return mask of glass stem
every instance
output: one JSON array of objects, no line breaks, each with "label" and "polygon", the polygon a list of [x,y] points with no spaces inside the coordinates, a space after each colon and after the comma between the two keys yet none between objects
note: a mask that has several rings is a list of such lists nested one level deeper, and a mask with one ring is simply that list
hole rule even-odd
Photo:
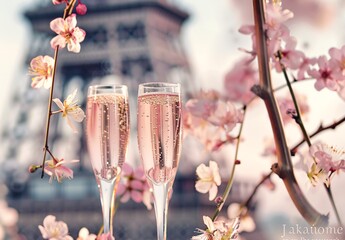
[{"label": "glass stem", "polygon": [[167,224],[168,202],[168,194],[170,183],[171,182],[157,184],[153,182],[152,185],[153,192],[154,198],[154,204],[156,217],[157,229],[157,240],[166,240],[167,238]]},{"label": "glass stem", "polygon": [[108,180],[109,179],[104,179],[100,178],[100,196],[102,205],[103,219],[104,231],[102,231],[106,234],[110,233],[111,236],[113,236],[113,228],[112,230],[113,222],[113,214],[115,195],[115,187],[117,180],[116,182],[117,177],[112,178]]}]

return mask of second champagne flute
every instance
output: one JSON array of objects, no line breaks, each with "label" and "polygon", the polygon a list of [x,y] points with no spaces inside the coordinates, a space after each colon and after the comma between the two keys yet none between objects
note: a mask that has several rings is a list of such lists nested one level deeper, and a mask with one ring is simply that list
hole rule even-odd
[{"label": "second champagne flute", "polygon": [[125,160],[129,137],[129,116],[128,93],[127,87],[123,85],[98,85],[89,87],[87,103],[86,129],[88,148],[93,170],[100,193],[102,207],[104,232],[109,237],[106,239],[113,239],[112,225],[116,185],[120,178],[121,170],[123,164]]},{"label": "second champagne flute", "polygon": [[166,240],[167,233],[167,219],[169,196],[176,174],[180,156],[182,132],[181,126],[182,122],[181,113],[180,84],[154,82],[150,83],[140,84],[138,92],[138,110],[137,114],[138,120],[138,138],[139,150],[145,171],[145,174],[149,184],[153,191],[157,226],[157,240]]}]

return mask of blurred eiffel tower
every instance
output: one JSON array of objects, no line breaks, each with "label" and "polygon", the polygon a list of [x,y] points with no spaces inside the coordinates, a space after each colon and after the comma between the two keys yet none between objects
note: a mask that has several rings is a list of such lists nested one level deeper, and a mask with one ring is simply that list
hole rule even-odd
[{"label": "blurred eiffel tower", "polygon": [[[85,109],[85,97],[88,86],[93,84],[116,83],[126,84],[129,88],[131,111],[132,129],[135,129],[137,87],[139,83],[151,81],[181,82],[185,95],[193,91],[193,83],[190,72],[188,61],[181,43],[180,34],[182,25],[188,17],[187,13],[165,0],[87,0],[83,1],[88,7],[87,15],[78,17],[78,26],[87,32],[80,54],[70,53],[65,49],[60,50],[57,67],[56,84],[53,95],[63,100],[77,87],[79,92],[79,102]],[[38,165],[41,161],[48,91],[41,89],[31,89],[30,80],[27,75],[24,80],[14,88],[10,109],[6,113],[8,122],[3,125],[0,161],[5,162],[3,170],[6,172],[8,185],[13,194],[19,194],[24,190],[28,175],[19,171],[25,169],[33,163]],[[50,46],[50,39],[56,34],[49,29],[49,22],[56,17],[61,17],[63,11],[62,6],[52,6],[51,1],[45,1],[33,9],[26,11],[25,16],[30,24],[32,35],[25,65],[28,66],[31,59],[39,55],[48,55],[53,56],[53,51]],[[83,124],[79,124],[79,134],[72,134],[61,117],[53,116],[49,142],[49,147],[53,149],[55,156],[67,159],[81,159],[81,169],[89,164],[83,136]],[[133,141],[129,153],[129,159],[137,161],[135,130],[131,132]]]}]

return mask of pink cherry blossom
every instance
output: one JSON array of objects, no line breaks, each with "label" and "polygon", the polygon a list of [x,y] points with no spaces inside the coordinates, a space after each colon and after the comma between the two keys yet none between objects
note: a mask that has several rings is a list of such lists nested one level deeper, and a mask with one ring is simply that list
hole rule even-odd
[{"label": "pink cherry blossom", "polygon": [[[296,115],[296,112],[293,101],[290,95],[286,95],[285,97],[281,97],[277,98],[277,99],[282,117],[283,121],[285,124],[290,123],[292,119],[293,121],[293,116]],[[309,111],[309,106],[307,101],[307,97],[305,95],[299,94],[295,91],[295,96],[297,100],[301,114],[305,116]]]},{"label": "pink cherry blossom", "polygon": [[327,60],[326,56],[320,56],[317,61],[318,67],[318,69],[309,69],[308,74],[312,77],[316,79],[315,85],[314,85],[317,90],[319,91],[326,87],[327,88],[333,91],[336,91],[340,89],[339,85],[337,81],[334,77],[334,71],[333,71],[331,66],[330,61]]},{"label": "pink cherry blossom", "polygon": [[68,228],[67,224],[62,221],[56,221],[56,217],[52,215],[47,215],[49,216],[46,216],[43,222],[43,226],[39,225],[38,227],[44,239],[55,240],[73,240],[73,238],[72,237],[68,235]]},{"label": "pink cherry blossom", "polygon": [[207,119],[209,122],[216,126],[222,127],[227,130],[226,131],[230,132],[233,128],[234,129],[237,124],[237,123],[241,123],[243,120],[243,113],[235,107],[236,106],[229,101],[218,101],[215,109],[213,113]]},{"label": "pink cherry blossom", "polygon": [[[300,24],[301,22],[311,24],[316,28],[327,27],[330,22],[334,21],[336,7],[338,7],[338,4],[333,4],[328,1],[300,0],[294,0],[292,1],[281,1],[284,7],[290,10],[294,13],[294,23]],[[234,5],[233,9],[236,9],[236,12],[239,13],[243,21],[248,21],[248,16],[251,16],[253,14],[252,5],[252,1],[246,1],[230,0],[232,5]],[[266,0],[268,1],[265,2],[275,2]]]},{"label": "pink cherry blossom", "polygon": [[337,48],[332,48],[329,50],[329,54],[331,58],[330,60],[330,64],[334,73],[334,77],[337,81],[341,81],[344,82],[345,80],[345,44],[343,47],[339,49]]},{"label": "pink cherry blossom", "polygon": [[124,164],[122,168],[122,181],[118,184],[117,194],[122,197],[121,198],[121,202],[126,202],[130,199],[138,203],[143,202],[144,198],[144,194],[145,190],[149,188],[145,179],[145,177],[144,170],[140,167],[138,167],[135,171],[129,164],[125,163]]},{"label": "pink cherry blossom", "polygon": [[256,51],[256,42],[255,29],[254,25],[244,25],[240,27],[238,31],[243,34],[246,35],[250,35],[252,40],[252,50],[246,50],[242,48],[240,48],[240,50],[250,54],[250,61],[253,61],[255,58],[257,54]]},{"label": "pink cherry blossom", "polygon": [[242,25],[239,29],[238,31],[243,34],[247,35],[251,35],[254,34],[255,30],[255,29],[254,25]]},{"label": "pink cherry blossom", "polygon": [[258,71],[252,67],[252,65],[248,62],[249,60],[248,58],[244,58],[234,65],[234,66],[226,75],[224,80],[225,94],[227,99],[231,101],[238,102],[246,104],[256,96],[251,91],[251,87],[259,82],[258,77]]},{"label": "pink cherry blossom", "polygon": [[217,102],[220,98],[220,93],[214,90],[205,91],[201,90],[195,97],[195,98],[190,99],[186,104],[186,109],[194,115],[194,116],[206,119],[215,111]]},{"label": "pink cherry blossom", "polygon": [[207,226],[207,230],[198,229],[198,232],[202,234],[195,236],[192,237],[192,240],[207,240],[220,239],[219,236],[215,236],[215,235],[219,235],[215,226],[211,218],[207,216],[203,216],[203,220],[205,225]]},{"label": "pink cherry blossom", "polygon": [[203,119],[194,117],[193,115],[189,114],[192,128],[188,131],[190,135],[191,134],[200,142],[204,145],[206,150],[211,151],[216,150],[214,149],[219,149],[218,144],[224,141],[224,131],[220,128],[215,126],[209,122]]},{"label": "pink cherry blossom", "polygon": [[184,108],[183,113],[183,120],[184,128],[183,126],[184,134],[190,133],[188,134],[194,134],[199,131],[197,131],[198,128],[202,128],[208,122],[204,119],[199,117],[197,117],[190,112],[187,108]]},{"label": "pink cherry blossom", "polygon": [[216,102],[208,99],[191,99],[186,103],[186,107],[194,116],[206,119],[215,111],[216,107]]},{"label": "pink cherry blossom", "polygon": [[66,166],[64,165],[69,164],[79,162],[79,160],[73,160],[67,161],[63,159],[58,159],[54,158],[53,160],[47,160],[46,163],[44,170],[50,177],[50,178],[49,182],[53,182],[52,181],[55,177],[59,183],[60,182],[65,178],[72,179],[73,177],[73,170],[69,168]]},{"label": "pink cherry blossom", "polygon": [[241,222],[240,226],[238,230],[240,232],[244,231],[245,232],[251,232],[255,230],[256,226],[255,222],[254,221],[247,208],[238,203],[231,203],[227,210],[227,214],[230,219],[234,219],[238,217],[240,218]]},{"label": "pink cherry blossom", "polygon": [[228,132],[222,128],[212,124],[208,121],[202,118],[196,117],[188,111],[185,111],[183,115],[184,131],[184,135],[190,135],[196,138],[199,142],[203,144],[206,150],[211,152],[220,149],[220,147],[228,143],[233,142],[234,138],[230,136]]},{"label": "pink cherry blossom", "polygon": [[296,170],[300,170],[305,174],[307,178],[307,182],[305,184],[306,188],[309,189],[312,187],[315,187],[321,184],[325,184],[329,187],[330,180],[328,177],[328,172],[321,168],[320,167],[316,162],[315,164],[315,158],[311,156],[310,152],[304,153],[300,151],[296,153],[298,157],[297,161],[294,163],[294,167]]},{"label": "pink cherry blossom", "polygon": [[[285,47],[281,47],[280,50],[282,57],[280,61],[285,67],[294,70],[299,69],[304,60],[303,57],[304,56],[303,52],[296,50],[297,41],[294,37],[290,37],[286,39],[285,43]],[[281,67],[279,61],[277,61],[275,65],[276,70],[279,72],[281,71]]]},{"label": "pink cherry blossom", "polygon": [[82,122],[85,117],[85,113],[84,112],[77,104],[76,93],[77,95],[77,89],[75,89],[73,93],[69,95],[68,96],[64,102],[62,103],[60,99],[56,98],[52,100],[57,104],[57,105],[60,109],[62,113],[62,117],[66,118],[68,124],[75,133],[77,133],[78,132],[72,121],[72,120],[78,122]]},{"label": "pink cherry blossom", "polygon": [[213,222],[211,218],[207,216],[203,216],[203,221],[207,228],[206,230],[199,229],[198,228],[196,232],[201,234],[192,237],[192,240],[220,240],[227,239],[229,240],[238,238],[238,231],[239,225],[240,223],[238,218],[237,218],[233,221],[228,221],[218,220]]},{"label": "pink cherry blossom", "polygon": [[88,229],[84,227],[82,228],[81,228],[79,232],[78,237],[76,240],[96,240],[97,236],[94,234],[90,234]]},{"label": "pink cherry blossom", "polygon": [[303,0],[296,0],[292,1],[283,1],[284,6],[289,9],[295,14],[294,23],[298,24],[302,22],[313,25],[314,27],[319,29],[323,28],[327,28],[332,21],[334,21],[335,14],[337,4],[332,4],[328,1],[324,2],[325,1]]},{"label": "pink cherry blossom", "polygon": [[302,58],[302,62],[299,67],[297,74],[297,80],[302,80],[306,79],[306,74],[311,68],[311,66],[315,65],[317,63],[317,59],[315,58],[310,58],[306,57],[304,53],[301,54],[303,54]]},{"label": "pink cherry blossom", "polygon": [[289,30],[284,24],[287,20],[293,17],[293,13],[290,11],[286,9],[283,10],[280,5],[274,4],[267,4],[266,7],[266,16],[265,23],[266,33],[269,40],[267,44],[268,44],[268,54],[274,58],[274,54],[280,49],[282,44],[282,40],[285,39],[285,41],[289,38],[290,32]]},{"label": "pink cherry blossom", "polygon": [[19,218],[19,216],[18,211],[14,208],[8,206],[8,204],[5,199],[6,199],[7,191],[8,191],[5,185],[4,184],[0,184],[0,239],[21,239],[22,236],[18,234],[18,230],[17,226]]},{"label": "pink cherry blossom", "polygon": [[339,66],[339,67],[341,70],[345,70],[345,45],[339,49],[334,47],[329,50],[329,55],[331,56],[331,60],[335,61]]},{"label": "pink cherry blossom", "polygon": [[[188,134],[193,132],[194,127],[193,126],[193,119],[192,121],[193,115],[184,107],[186,106],[182,106],[182,115],[183,133],[183,138],[185,138]],[[200,119],[201,118],[196,118],[198,119]],[[197,117],[193,117],[195,118]]]},{"label": "pink cherry blossom", "polygon": [[267,4],[266,7],[266,16],[265,20],[267,35],[270,39],[277,39],[288,35],[288,30],[284,23],[288,20],[292,18],[293,18],[293,14],[290,10],[284,9],[280,6],[276,4]]},{"label": "pink cherry blossom", "polygon": [[47,56],[38,56],[32,59],[30,63],[29,74],[33,76],[31,86],[34,88],[40,88],[43,86],[47,89],[51,87],[52,81],[52,77],[54,65],[54,60],[52,57],[45,55]]},{"label": "pink cherry blossom", "polygon": [[218,190],[218,186],[220,186],[221,182],[221,178],[219,172],[218,164],[214,161],[210,161],[209,163],[209,167],[208,167],[204,164],[199,165],[196,170],[196,173],[198,177],[198,179],[195,185],[195,187],[198,192],[205,193],[209,192],[209,200],[212,201],[217,195]]},{"label": "pink cherry blossom", "polygon": [[334,147],[321,142],[317,142],[311,146],[309,151],[312,157],[314,157],[317,163],[318,167],[319,167],[327,172],[329,171],[331,172],[335,172],[341,170],[345,171],[345,152],[344,150],[340,150]]},{"label": "pink cherry blossom", "polygon": [[308,187],[312,186],[314,187],[318,185],[319,184],[326,184],[328,187],[330,184],[330,180],[327,175],[327,173],[324,169],[320,168],[317,164],[313,163],[310,168],[307,172],[307,176],[309,180],[310,185],[309,183]]},{"label": "pink cherry blossom", "polygon": [[76,26],[77,24],[76,15],[74,14],[69,15],[65,20],[62,18],[57,18],[52,21],[51,20],[50,27],[51,29],[58,34],[58,35],[53,38],[50,43],[52,48],[60,47],[63,48],[67,45],[68,51],[71,51],[76,53],[80,52],[80,48],[81,48],[80,44],[84,39],[86,34],[85,31]]},{"label": "pink cherry blossom", "polygon": [[339,81],[339,90],[337,92],[340,97],[345,101],[345,81],[341,81],[340,83]]},{"label": "pink cherry blossom", "polygon": [[0,227],[1,225],[7,228],[11,228],[15,227],[18,221],[19,217],[19,215],[16,209],[9,207],[6,201],[0,199],[0,213],[1,211],[0,218]]},{"label": "pink cherry blossom", "polygon": [[205,92],[202,91],[196,98],[189,100],[186,104],[186,108],[191,114],[195,116],[203,119],[207,121],[216,126],[224,128],[229,133],[236,125],[238,123],[242,122],[243,115],[241,111],[237,109],[234,104],[229,101],[225,101],[221,99],[219,93],[215,91],[211,91]]},{"label": "pink cherry blossom", "polygon": [[239,231],[238,230],[240,226],[240,220],[237,216],[237,218],[231,219],[230,220],[225,218],[217,218],[217,220],[213,222],[216,228],[221,234],[222,237],[221,240],[226,239],[238,239],[239,235]]},{"label": "pink cherry blossom", "polygon": [[[290,33],[289,29],[284,25],[284,22],[293,17],[293,13],[288,10],[284,10],[279,6],[274,4],[268,3],[266,6],[266,22],[265,26],[266,32],[268,38],[267,45],[269,55],[274,59],[275,58],[275,54],[281,47],[283,39],[287,39],[289,37]],[[239,31],[244,34],[251,35],[252,39],[253,45],[252,44],[253,50],[252,51],[248,51],[253,57],[256,52],[255,36],[254,25],[246,25],[241,27]]]},{"label": "pink cherry blossom", "polygon": [[279,29],[282,24],[288,20],[294,17],[294,15],[290,10],[286,9],[282,9],[282,7],[281,6],[276,4],[275,4],[270,3],[266,4],[266,17],[265,22],[268,27],[269,25],[269,29],[275,29],[275,30]]}]

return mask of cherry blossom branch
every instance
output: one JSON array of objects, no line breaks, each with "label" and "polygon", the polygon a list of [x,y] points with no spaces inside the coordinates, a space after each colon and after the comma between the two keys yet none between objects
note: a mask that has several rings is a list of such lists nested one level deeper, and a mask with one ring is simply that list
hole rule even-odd
[{"label": "cherry blossom branch", "polygon": [[217,203],[217,207],[211,219],[212,219],[213,222],[216,219],[220,212],[229,195],[231,189],[233,184],[236,166],[237,165],[239,164],[238,156],[241,137],[244,124],[245,115],[246,111],[246,106],[244,106],[243,109],[243,120],[240,126],[240,127],[237,138],[236,147],[235,151],[234,160],[232,168],[228,182],[225,190],[222,196],[221,202],[218,205]]},{"label": "cherry blossom branch", "polygon": [[[314,80],[311,78],[306,78],[302,80],[304,81],[299,80],[298,81],[295,77],[292,82],[291,80],[290,83],[291,85],[296,83],[300,83],[308,80]],[[289,85],[286,84],[283,84],[273,89],[273,92],[276,92],[285,88]],[[251,104],[257,97],[258,99],[258,95],[255,95],[248,101],[247,106]]]},{"label": "cherry blossom branch", "polygon": [[285,134],[279,110],[273,92],[267,51],[266,38],[264,27],[265,22],[264,15],[264,4],[262,0],[253,0],[256,39],[257,43],[257,49],[260,79],[260,85],[255,86],[253,90],[256,94],[262,98],[266,106],[274,136],[275,144],[277,148],[278,168],[279,175],[282,179],[289,194],[296,207],[305,220],[312,225],[325,225],[328,220],[327,216],[321,214],[312,207],[305,197],[296,180],[294,175],[293,168],[290,156],[290,152],[287,145]]},{"label": "cherry blossom branch", "polygon": [[257,184],[254,188],[252,192],[247,199],[242,205],[243,206],[247,208],[249,208],[249,205],[251,201],[255,195],[257,191],[264,182],[269,179],[274,172],[272,169],[271,172],[270,172],[263,177]]},{"label": "cherry blossom branch", "polygon": [[56,159],[54,155],[52,153],[48,147],[46,150],[53,159]]},{"label": "cherry blossom branch", "polygon": [[44,176],[44,172],[46,157],[47,152],[49,148],[48,145],[48,141],[50,126],[51,119],[52,113],[51,109],[52,105],[52,101],[54,89],[55,77],[55,73],[57,64],[57,60],[59,49],[59,47],[57,46],[54,53],[54,63],[52,75],[52,84],[50,90],[48,104],[47,116],[46,123],[46,128],[44,142],[43,154],[42,167],[41,178],[45,177]]},{"label": "cherry blossom branch", "polygon": [[338,224],[341,226],[342,226],[342,222],[338,211],[337,210],[337,209],[334,199],[331,189],[331,185],[327,186],[325,183],[324,186],[326,190],[328,196],[330,200],[332,206],[334,210],[337,220]]},{"label": "cherry blossom branch", "polygon": [[[290,83],[291,85],[296,83],[300,83],[308,80],[315,80],[311,78],[305,78],[302,80],[298,80],[294,77],[292,81],[290,81]],[[283,84],[273,89],[274,93],[275,92],[285,88],[286,86],[287,88],[287,84]]]},{"label": "cherry blossom branch", "polygon": [[[54,91],[55,75],[57,64],[58,54],[59,50],[59,46],[58,45],[55,49],[54,56],[54,62],[52,74],[52,81],[49,95],[48,104],[45,133],[44,141],[43,154],[42,167],[41,178],[45,177],[44,176],[44,171],[46,159],[47,152],[48,150],[51,156],[52,155],[50,151],[49,151],[48,142],[50,128],[51,116],[55,113],[50,109],[52,109],[53,95]],[[67,4],[65,9],[64,10],[63,19],[65,19],[70,15],[72,14],[73,9],[76,2],[76,0],[70,0],[72,1],[68,4]]]},{"label": "cherry blossom branch", "polygon": [[300,111],[299,105],[298,103],[291,84],[287,72],[286,67],[281,63],[282,55],[281,51],[278,51],[278,56],[280,65],[282,69],[283,74],[285,78],[287,86],[289,90],[290,94],[292,98],[296,113],[293,117],[296,122],[299,126],[301,130],[305,140],[310,148],[311,144],[311,141],[309,136],[304,125]]},{"label": "cherry blossom branch", "polygon": [[[286,80],[287,85],[289,89],[290,94],[292,98],[296,113],[296,114],[293,115],[293,118],[300,128],[304,137],[304,141],[307,142],[307,143],[309,147],[312,145],[309,134],[308,134],[304,124],[302,118],[299,107],[299,105],[296,98],[288,76],[286,67],[282,64],[281,60],[282,58],[282,54],[279,50],[278,52],[278,56],[280,65],[282,69],[282,71]],[[338,224],[341,225],[341,219],[340,219],[338,211],[334,201],[334,197],[333,196],[330,187],[330,183],[328,187],[325,183],[324,186],[331,203],[333,209],[337,218]],[[317,164],[315,158],[313,158],[315,164]]]},{"label": "cherry blossom branch", "polygon": [[[330,183],[328,186],[325,182],[324,184],[325,188],[331,202],[333,209],[337,209],[335,203],[332,192]],[[335,211],[336,217],[339,225],[342,226],[343,226],[340,216],[338,212],[339,211]],[[330,180],[332,176],[335,172],[335,171],[331,171],[328,177]]]},{"label": "cherry blossom branch", "polygon": [[65,9],[64,8],[64,12],[63,19],[65,19],[70,15],[72,14],[73,9],[76,2],[76,0],[71,0],[71,2],[69,3],[67,3],[67,5]]},{"label": "cherry blossom branch", "polygon": [[[340,119],[341,120],[336,121],[333,123],[329,125],[325,126],[321,123],[318,129],[313,133],[309,135],[309,138],[312,138],[322,132],[326,130],[333,129],[333,131],[336,127],[345,122],[345,116]],[[304,137],[302,140],[291,149],[291,155],[294,156],[296,154],[297,150],[305,141]]]}]

